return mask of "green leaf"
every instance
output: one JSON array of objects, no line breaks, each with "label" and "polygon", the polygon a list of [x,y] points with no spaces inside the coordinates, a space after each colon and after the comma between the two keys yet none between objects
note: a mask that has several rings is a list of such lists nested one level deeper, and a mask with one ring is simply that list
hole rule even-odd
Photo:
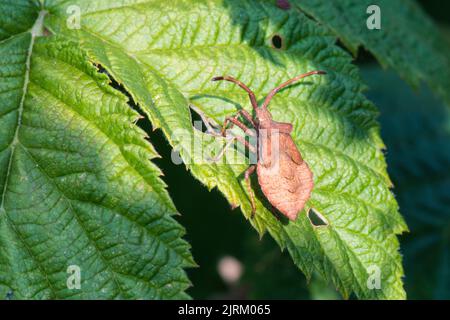
[{"label": "green leaf", "polygon": [[38,16],[40,6],[38,0],[3,0],[0,4],[0,12],[2,13],[0,21],[0,40],[2,40],[26,31],[31,29]]},{"label": "green leaf", "polygon": [[450,110],[433,99],[428,90],[423,90],[418,94],[413,92],[394,74],[382,72],[374,67],[364,71],[364,75],[371,87],[369,94],[379,105],[381,109],[382,134],[390,151],[387,158],[394,183],[396,195],[412,233],[403,239],[406,277],[405,283],[409,298],[416,299],[450,299],[450,196],[448,191],[450,187],[450,178],[448,169],[450,165]]},{"label": "green leaf", "polygon": [[[161,128],[171,145],[178,151],[193,175],[210,188],[217,187],[233,206],[240,206],[247,219],[251,213],[249,198],[242,175],[248,166],[242,153],[237,153],[238,164],[207,162],[212,153],[211,148],[220,148],[225,142],[193,128],[188,104],[194,104],[204,115],[219,123],[242,107],[251,111],[247,95],[239,88],[228,83],[210,83],[212,76],[230,74],[248,84],[260,99],[277,85],[298,74],[317,69],[325,69],[329,74],[324,77],[312,77],[300,84],[285,90],[274,98],[270,108],[275,120],[294,123],[293,137],[314,174],[315,188],[306,209],[313,208],[328,220],[328,226],[313,226],[304,212],[296,222],[279,221],[268,209],[259,193],[256,218],[248,220],[261,235],[267,230],[283,249],[287,248],[295,264],[309,277],[316,271],[328,281],[332,281],[346,298],[353,290],[359,298],[405,298],[401,280],[403,273],[396,235],[407,229],[389,189],[390,184],[382,151],[383,146],[376,121],[377,110],[362,94],[363,86],[356,67],[351,64],[351,57],[335,45],[335,36],[304,15],[278,9],[272,2],[246,1],[120,1],[70,1],[81,8],[81,29],[67,29],[67,3],[60,1],[48,1],[49,19],[46,25],[53,32],[78,40],[81,46],[88,51],[92,61],[102,64],[129,92],[149,117],[154,127]],[[380,269],[381,289],[369,289],[367,282],[375,266]],[[271,48],[273,34],[281,35],[282,49]],[[205,155],[195,152],[195,146],[203,146]],[[227,159],[235,152],[229,150]]]},{"label": "green leaf", "polygon": [[[361,0],[357,1],[347,0],[324,1],[316,0],[290,0],[295,8],[299,8],[316,19],[342,40],[351,51],[356,54],[360,45],[371,52],[383,66],[395,69],[401,77],[417,88],[421,81],[425,81],[433,91],[441,97],[450,106],[450,74],[444,70],[450,70],[450,47],[439,29],[413,0],[380,0],[375,2],[370,0]],[[369,29],[366,25],[367,20],[373,12],[367,13],[367,8],[375,3],[380,9],[381,29]]]},{"label": "green leaf", "polygon": [[[140,116],[127,105],[127,97],[110,86],[108,77],[98,71],[76,44],[59,37],[44,38],[40,37],[44,15],[42,10],[31,31],[23,31],[21,25],[0,43],[0,258],[0,297],[24,299],[97,298],[186,298],[185,289],[190,285],[183,268],[194,265],[187,244],[181,237],[185,231],[172,217],[176,210],[159,176],[162,172],[148,160],[158,155],[145,139],[145,133],[134,124]],[[18,12],[29,4],[25,1],[9,3],[8,12]],[[79,270],[81,288],[72,289],[69,285],[76,275],[71,270]],[[23,20],[35,15],[24,13]],[[5,21],[1,15],[0,25],[5,25]]]}]

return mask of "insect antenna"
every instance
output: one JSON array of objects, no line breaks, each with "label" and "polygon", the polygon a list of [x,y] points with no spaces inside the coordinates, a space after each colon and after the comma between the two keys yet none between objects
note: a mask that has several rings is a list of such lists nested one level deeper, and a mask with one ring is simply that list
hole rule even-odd
[{"label": "insect antenna", "polygon": [[212,81],[216,81],[223,80],[235,83],[236,84],[246,91],[249,95],[250,100],[252,105],[254,109],[257,109],[258,107],[257,101],[255,95],[251,89],[243,83],[240,81],[230,76],[220,76],[212,78]]},{"label": "insect antenna", "polygon": [[262,109],[267,108],[268,105],[275,94],[280,90],[292,84],[301,79],[312,75],[318,74],[322,75],[327,73],[324,71],[316,70],[318,71],[312,71],[295,77],[283,83],[275,88],[271,91],[269,93],[265,99],[261,107]]}]

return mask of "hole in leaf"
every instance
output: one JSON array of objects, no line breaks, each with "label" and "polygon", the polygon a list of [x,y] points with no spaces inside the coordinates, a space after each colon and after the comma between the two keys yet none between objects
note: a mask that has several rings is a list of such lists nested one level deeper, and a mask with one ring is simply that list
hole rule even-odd
[{"label": "hole in leaf", "polygon": [[283,47],[283,40],[282,36],[278,34],[274,34],[271,39],[271,43],[273,48],[278,49],[282,49]]},{"label": "hole in leaf", "polygon": [[328,220],[322,215],[317,211],[312,208],[308,211],[308,217],[312,225],[316,227],[324,226],[328,226],[329,224]]}]

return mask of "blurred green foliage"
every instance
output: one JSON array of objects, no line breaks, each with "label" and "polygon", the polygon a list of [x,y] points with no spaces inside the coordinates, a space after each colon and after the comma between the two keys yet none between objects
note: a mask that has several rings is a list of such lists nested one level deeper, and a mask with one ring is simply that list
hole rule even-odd
[{"label": "blurred green foliage", "polygon": [[404,255],[405,279],[407,293],[409,298],[432,299],[450,299],[450,152],[450,110],[433,97],[429,90],[425,88],[415,92],[399,79],[395,74],[383,72],[377,68],[365,68],[363,74],[370,88],[367,96],[379,106],[381,114],[382,136],[387,146],[388,170],[394,184],[394,192],[399,203],[401,212],[407,221],[411,233],[402,236],[402,250]]}]

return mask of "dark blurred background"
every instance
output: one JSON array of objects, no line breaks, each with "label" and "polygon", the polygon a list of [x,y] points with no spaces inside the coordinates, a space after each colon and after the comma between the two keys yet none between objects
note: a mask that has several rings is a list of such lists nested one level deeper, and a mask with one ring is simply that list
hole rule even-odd
[{"label": "dark blurred background", "polygon": [[[366,95],[379,106],[383,138],[387,146],[388,169],[395,185],[394,192],[400,204],[401,212],[405,217],[411,230],[409,234],[401,237],[401,251],[404,256],[404,264],[406,273],[405,282],[408,298],[417,299],[450,298],[450,119],[449,108],[444,106],[432,96],[427,88],[414,91],[392,72],[383,72],[370,54],[362,50],[355,62],[361,67],[363,76],[370,88]],[[268,235],[261,239],[245,220],[239,210],[232,210],[222,195],[216,190],[209,191],[187,171],[184,165],[174,165],[170,160],[171,149],[160,131],[151,131],[149,122],[142,123],[162,158],[155,161],[163,170],[170,194],[182,215],[177,219],[187,230],[186,239],[191,243],[193,255],[199,267],[187,271],[194,286],[187,291],[194,298],[218,298],[313,299],[339,299],[337,292],[315,275],[307,285],[304,275],[295,267],[287,253],[283,253]],[[422,7],[450,35],[450,1],[420,0]]]}]

